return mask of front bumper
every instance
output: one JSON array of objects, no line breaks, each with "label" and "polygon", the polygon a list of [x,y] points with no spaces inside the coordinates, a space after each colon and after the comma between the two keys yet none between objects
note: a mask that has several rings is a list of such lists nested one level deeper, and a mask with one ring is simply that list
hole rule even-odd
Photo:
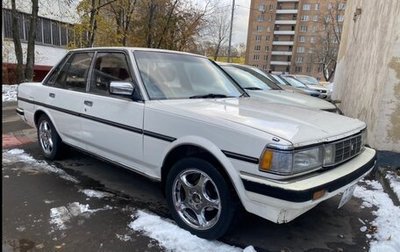
[{"label": "front bumper", "polygon": [[[356,157],[339,166],[329,170],[316,173],[304,178],[298,178],[291,181],[276,181],[245,174],[240,175],[248,198],[250,202],[246,208],[247,210],[272,221],[279,223],[288,222],[317,205],[317,204],[334,196],[344,191],[349,187],[355,184],[362,178],[372,171],[375,165],[376,159],[376,151],[367,147],[363,152]],[[321,190],[325,190],[324,195],[320,198],[314,200],[314,193],[320,192]]]}]

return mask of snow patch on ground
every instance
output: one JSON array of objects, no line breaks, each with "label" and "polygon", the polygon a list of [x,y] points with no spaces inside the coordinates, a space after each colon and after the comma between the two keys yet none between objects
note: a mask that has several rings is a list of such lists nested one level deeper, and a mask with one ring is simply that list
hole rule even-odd
[{"label": "snow patch on ground", "polygon": [[50,165],[43,161],[38,161],[28,154],[23,151],[25,150],[19,149],[10,149],[12,150],[7,150],[2,153],[3,160],[3,164],[11,164],[19,162],[26,164],[22,167],[20,166],[16,166],[20,169],[27,172],[36,173],[40,172],[49,173],[53,173],[57,175],[63,179],[75,183],[80,183],[77,179],[72,176],[68,174],[63,170]]},{"label": "snow patch on ground", "polygon": [[377,228],[372,237],[368,234],[366,234],[367,238],[372,238],[374,239],[370,243],[370,252],[392,252],[400,251],[400,207],[394,205],[392,201],[384,191],[380,183],[376,181],[364,180],[366,186],[357,186],[353,195],[363,200],[363,204],[362,206],[370,208],[374,206],[378,209],[371,213],[377,217],[370,223]]},{"label": "snow patch on ground", "polygon": [[[396,174],[396,173],[392,171],[388,171],[388,174],[387,172],[386,177],[389,181],[390,186],[394,192],[396,194],[398,199],[400,199],[400,176]],[[400,172],[398,172],[399,173],[400,175]]]},{"label": "snow patch on ground", "polygon": [[18,85],[4,85],[3,83],[2,88],[2,100],[3,102],[8,101],[17,101],[17,89]]},{"label": "snow patch on ground", "polygon": [[63,206],[50,209],[50,224],[53,224],[56,228],[52,230],[63,230],[67,229],[67,223],[73,218],[79,216],[89,217],[92,213],[103,210],[108,210],[112,209],[112,207],[107,205],[103,208],[95,209],[91,209],[89,208],[89,204],[81,204],[78,202],[72,202],[74,203],[70,203],[66,206]]},{"label": "snow patch on ground", "polygon": [[106,192],[100,191],[89,189],[85,189],[83,190],[78,190],[81,192],[85,194],[86,196],[94,198],[98,198],[111,197],[113,196],[113,194]]},{"label": "snow patch on ground", "polygon": [[140,231],[151,238],[158,241],[161,246],[165,247],[167,251],[185,252],[188,251],[208,251],[231,252],[241,251],[250,252],[254,252],[255,250],[252,246],[248,246],[243,250],[237,247],[231,246],[218,241],[209,241],[198,237],[172,223],[171,221],[165,220],[158,216],[147,213],[139,210],[136,214],[131,216],[136,219],[127,226],[136,231]]},{"label": "snow patch on ground", "polygon": [[130,236],[125,234],[125,235],[116,234],[116,237],[120,240],[126,242],[131,240],[131,237]]}]

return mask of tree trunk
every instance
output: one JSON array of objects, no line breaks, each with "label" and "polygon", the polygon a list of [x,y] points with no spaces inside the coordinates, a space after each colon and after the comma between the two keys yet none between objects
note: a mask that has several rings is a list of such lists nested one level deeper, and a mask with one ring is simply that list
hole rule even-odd
[{"label": "tree trunk", "polygon": [[156,9],[156,4],[151,0],[149,7],[149,16],[147,26],[147,36],[146,43],[147,47],[151,48],[152,46],[153,41],[152,40],[152,33],[154,17]]},{"label": "tree trunk", "polygon": [[35,59],[34,61],[35,51],[35,47],[36,29],[38,13],[39,6],[38,5],[38,1],[40,0],[31,0],[32,4],[32,11],[30,19],[29,31],[28,38],[27,55],[25,71],[25,80],[28,81],[32,81],[34,72],[33,70]]},{"label": "tree trunk", "polygon": [[17,82],[20,83],[24,81],[24,77],[23,58],[23,53],[20,39],[19,35],[20,31],[19,32],[18,17],[18,13],[16,9],[16,5],[15,0],[11,0],[12,12],[12,33],[13,39],[16,58],[17,59],[16,74]]}]

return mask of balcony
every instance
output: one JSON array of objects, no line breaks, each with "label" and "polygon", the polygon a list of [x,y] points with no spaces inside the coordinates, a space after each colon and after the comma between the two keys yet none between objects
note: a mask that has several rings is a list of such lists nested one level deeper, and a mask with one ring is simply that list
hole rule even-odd
[{"label": "balcony", "polygon": [[270,65],[282,65],[287,66],[291,65],[291,62],[283,61],[270,61]]},{"label": "balcony", "polygon": [[276,10],[276,14],[297,14],[298,12],[298,10],[296,9],[278,9],[280,10]]},{"label": "balcony", "polygon": [[278,25],[295,25],[297,21],[295,20],[275,20],[275,24]]},{"label": "balcony", "polygon": [[287,30],[275,30],[274,33],[276,35],[294,35],[295,33],[295,31]]},{"label": "balcony", "polygon": [[292,41],[274,41],[273,40],[272,45],[282,45],[293,46],[294,42]]},{"label": "balcony", "polygon": [[271,55],[276,55],[280,56],[278,55],[282,55],[286,56],[285,55],[289,56],[292,55],[292,51],[273,51],[272,50]]}]

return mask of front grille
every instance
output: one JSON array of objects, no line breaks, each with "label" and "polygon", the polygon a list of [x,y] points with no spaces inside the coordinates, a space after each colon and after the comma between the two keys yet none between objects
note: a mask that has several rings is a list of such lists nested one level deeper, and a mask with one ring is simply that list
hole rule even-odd
[{"label": "front grille", "polygon": [[355,156],[360,153],[362,146],[362,139],[361,134],[359,134],[349,138],[341,140],[337,142],[333,143],[335,147],[335,164],[337,164],[347,160]]},{"label": "front grille", "polygon": [[321,93],[327,93],[327,90],[317,90]]}]

